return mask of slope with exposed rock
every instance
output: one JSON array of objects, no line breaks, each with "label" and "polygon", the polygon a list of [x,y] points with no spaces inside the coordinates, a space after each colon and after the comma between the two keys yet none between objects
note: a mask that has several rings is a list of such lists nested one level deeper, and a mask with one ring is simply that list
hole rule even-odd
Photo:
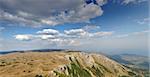
[{"label": "slope with exposed rock", "polygon": [[80,52],[26,52],[22,53],[16,52],[18,53],[13,53],[0,56],[0,77],[131,77],[136,76],[141,77],[143,76],[137,76],[139,75],[135,72],[110,59],[100,54],[96,54],[92,53],[91,54]]}]

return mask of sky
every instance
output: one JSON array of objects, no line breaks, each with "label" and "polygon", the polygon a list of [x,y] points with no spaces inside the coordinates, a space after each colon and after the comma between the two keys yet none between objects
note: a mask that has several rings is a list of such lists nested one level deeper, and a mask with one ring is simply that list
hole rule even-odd
[{"label": "sky", "polygon": [[115,54],[126,53],[133,54],[148,55],[149,48],[148,47],[149,37],[148,39],[149,29],[149,24],[150,20],[149,15],[149,0],[0,0],[0,51],[26,50],[43,49],[70,49],[86,51],[95,52],[100,52],[108,54]]}]

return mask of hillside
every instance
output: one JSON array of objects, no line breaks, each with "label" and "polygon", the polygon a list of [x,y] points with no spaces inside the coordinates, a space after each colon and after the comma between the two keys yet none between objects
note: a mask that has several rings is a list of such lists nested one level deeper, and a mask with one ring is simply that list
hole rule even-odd
[{"label": "hillside", "polygon": [[140,76],[135,72],[110,59],[100,54],[95,54],[93,53],[89,54],[81,52],[71,52],[73,51],[66,52],[68,51],[62,52],[64,51],[58,52],[54,52],[54,51],[52,52],[25,52],[21,53],[19,52],[2,55],[0,57],[0,77],[131,77],[136,76],[141,77],[143,76]]},{"label": "hillside", "polygon": [[117,55],[113,55],[109,57],[116,61],[122,64],[128,68],[129,68],[138,72],[142,72],[144,75],[144,77],[150,77],[149,65],[149,61],[150,62],[148,57],[147,56],[143,56],[132,54],[121,54]]}]

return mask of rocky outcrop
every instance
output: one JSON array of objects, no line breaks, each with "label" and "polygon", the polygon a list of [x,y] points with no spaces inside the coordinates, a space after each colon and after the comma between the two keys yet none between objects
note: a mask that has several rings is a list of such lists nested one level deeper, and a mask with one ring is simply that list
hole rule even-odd
[{"label": "rocky outcrop", "polygon": [[66,52],[61,51],[63,52],[31,52],[17,53],[13,53],[0,56],[0,77],[133,77],[137,75],[137,73],[132,71],[131,70],[112,60],[100,54],[91,54],[80,52],[71,52],[64,51]]}]

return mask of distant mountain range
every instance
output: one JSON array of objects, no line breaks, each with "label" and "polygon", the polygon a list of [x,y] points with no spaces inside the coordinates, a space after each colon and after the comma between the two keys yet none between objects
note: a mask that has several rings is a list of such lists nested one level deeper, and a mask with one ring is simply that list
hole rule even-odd
[{"label": "distant mountain range", "polygon": [[20,52],[18,53],[30,52],[30,51],[35,52],[48,52],[59,51],[57,52],[61,51],[65,51],[67,49],[43,49],[37,50],[39,49],[35,50],[22,50],[18,51],[20,50],[16,51],[0,51],[0,54],[6,54]]}]

